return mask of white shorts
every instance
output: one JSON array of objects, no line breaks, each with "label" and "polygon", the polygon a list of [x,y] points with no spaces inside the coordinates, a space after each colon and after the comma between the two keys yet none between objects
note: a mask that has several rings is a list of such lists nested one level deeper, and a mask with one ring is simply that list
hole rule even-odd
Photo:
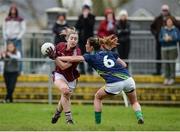
[{"label": "white shorts", "polygon": [[71,82],[70,81],[69,83],[63,75],[56,72],[54,74],[54,81],[55,81],[60,79],[66,82],[69,88],[73,90],[74,88],[75,90],[76,84],[77,81],[75,80]]},{"label": "white shorts", "polygon": [[131,77],[127,79],[126,80],[113,83],[110,83],[106,84],[105,89],[106,92],[112,94],[118,94],[122,92],[122,90],[126,93],[133,91],[136,87],[135,86],[135,82],[133,78]]}]

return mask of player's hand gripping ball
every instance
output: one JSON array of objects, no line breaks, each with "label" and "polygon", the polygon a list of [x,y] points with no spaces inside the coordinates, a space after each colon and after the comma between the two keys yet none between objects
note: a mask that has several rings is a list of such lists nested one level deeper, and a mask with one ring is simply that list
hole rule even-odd
[{"label": "player's hand gripping ball", "polygon": [[41,53],[44,55],[51,57],[52,54],[54,54],[55,47],[54,44],[53,44],[49,42],[45,42],[41,47]]}]

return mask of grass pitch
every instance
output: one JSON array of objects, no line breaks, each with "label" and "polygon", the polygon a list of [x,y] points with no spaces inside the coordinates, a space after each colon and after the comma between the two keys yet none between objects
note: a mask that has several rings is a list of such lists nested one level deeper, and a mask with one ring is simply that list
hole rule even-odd
[{"label": "grass pitch", "polygon": [[175,130],[180,130],[180,109],[175,107],[150,107],[144,106],[142,107],[144,115],[145,121],[145,125],[138,125],[133,111],[132,111],[131,107],[126,108],[123,106],[103,106],[102,121],[102,125],[95,125],[94,120],[94,113],[92,105],[72,105],[72,111],[75,124],[70,126],[65,124],[65,119],[63,114],[59,121],[55,124],[51,124],[51,118],[54,112],[56,105],[38,104],[25,104],[15,103],[13,104],[0,104],[0,131],[4,130],[12,131],[16,130],[21,131],[37,131],[35,130],[44,131],[46,130],[51,131],[108,131],[126,131],[130,130],[137,131],[144,131],[144,130],[148,131],[152,130],[159,131],[166,130],[170,131]]}]

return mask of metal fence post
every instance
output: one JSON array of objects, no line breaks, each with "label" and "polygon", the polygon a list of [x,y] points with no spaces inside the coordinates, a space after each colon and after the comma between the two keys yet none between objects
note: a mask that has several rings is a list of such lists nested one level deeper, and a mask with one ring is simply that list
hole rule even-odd
[{"label": "metal fence post", "polygon": [[176,67],[177,69],[176,70],[176,74],[178,74],[179,76],[180,72],[180,42],[178,42],[177,45],[177,50],[178,54]]},{"label": "metal fence post", "polygon": [[128,69],[130,74],[132,75],[132,64],[131,60],[128,60]]},{"label": "metal fence post", "polygon": [[51,68],[52,70],[51,66],[51,62],[49,61],[48,63],[49,67],[48,71],[49,69],[48,78],[48,104],[52,104],[52,87],[51,74]]},{"label": "metal fence post", "polygon": [[177,46],[178,58],[180,61],[180,41],[179,43],[178,41]]}]

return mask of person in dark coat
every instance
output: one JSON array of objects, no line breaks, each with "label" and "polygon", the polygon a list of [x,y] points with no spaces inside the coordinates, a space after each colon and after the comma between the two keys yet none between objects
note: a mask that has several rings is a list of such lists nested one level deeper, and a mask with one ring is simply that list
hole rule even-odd
[{"label": "person in dark coat", "polygon": [[131,31],[130,29],[130,25],[127,19],[128,18],[128,14],[126,10],[122,10],[121,12],[120,10],[119,16],[119,20],[116,25],[116,34],[118,38],[118,42],[119,44],[117,48],[117,50],[119,54],[119,56],[123,59],[128,59],[128,57],[130,49],[130,35]]},{"label": "person in dark coat", "polygon": [[[152,23],[150,27],[151,31],[155,38],[156,42],[156,58],[157,60],[161,60],[161,45],[158,38],[159,38],[159,34],[161,29],[165,24],[165,21],[167,17],[171,16],[173,20],[174,24],[177,28],[180,28],[180,24],[179,23],[170,13],[169,6],[167,5],[162,5],[161,10],[161,14],[155,18],[155,19]],[[161,73],[161,63],[156,63],[156,71],[155,75],[160,75]]]},{"label": "person in dark coat", "polygon": [[[93,30],[94,32],[95,18],[95,17],[91,12],[90,6],[86,5],[85,4],[82,8],[82,14],[80,14],[77,21],[75,26],[79,33],[79,47],[81,50],[82,54],[84,54],[86,52],[85,47],[86,42],[88,38],[93,36],[94,35]],[[84,63],[80,63],[80,70],[81,74],[85,74],[85,70]],[[88,73],[91,74],[92,74],[93,71],[91,67],[88,64]]]},{"label": "person in dark coat", "polygon": [[58,16],[56,21],[52,29],[53,33],[55,34],[54,43],[56,45],[61,42],[66,42],[65,35],[64,35],[60,33],[64,33],[63,32],[68,26],[67,22],[66,21],[66,17],[65,13],[60,13]]}]

